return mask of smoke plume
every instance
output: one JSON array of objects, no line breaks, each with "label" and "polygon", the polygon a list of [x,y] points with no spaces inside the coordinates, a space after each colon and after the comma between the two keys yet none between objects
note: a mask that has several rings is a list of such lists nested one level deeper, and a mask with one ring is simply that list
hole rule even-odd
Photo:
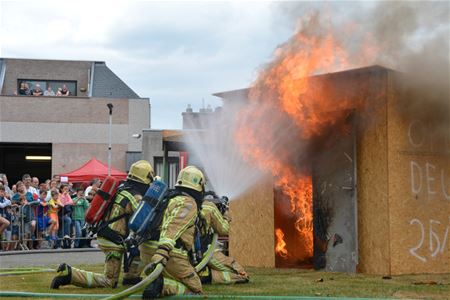
[{"label": "smoke plume", "polygon": [[[272,60],[261,67],[249,91],[243,93],[241,101],[235,97],[234,105],[226,104],[219,125],[211,126],[210,139],[205,142],[211,146],[205,151],[195,151],[201,159],[206,173],[211,175],[210,182],[214,188],[237,197],[268,171],[277,178],[275,184],[286,192],[293,191],[307,181],[302,177],[310,173],[309,167],[316,154],[338,139],[340,134],[348,130],[348,120],[351,110],[364,110],[368,95],[373,93],[374,83],[360,81],[357,87],[345,82],[339,87],[325,76],[320,79],[307,79],[314,75],[330,73],[377,64],[400,72],[399,86],[403,96],[398,108],[402,115],[408,116],[412,114],[435,123],[433,127],[448,143],[450,104],[449,82],[450,77],[449,50],[449,32],[450,3],[446,1],[417,2],[409,1],[382,1],[378,2],[283,2],[273,4],[275,20],[293,28],[294,33],[289,40],[275,48]],[[190,141],[192,145],[205,143],[204,135]],[[295,211],[297,203],[303,199],[291,199],[291,210]],[[300,217],[306,212],[299,210]],[[225,174],[227,179],[218,179]]]}]

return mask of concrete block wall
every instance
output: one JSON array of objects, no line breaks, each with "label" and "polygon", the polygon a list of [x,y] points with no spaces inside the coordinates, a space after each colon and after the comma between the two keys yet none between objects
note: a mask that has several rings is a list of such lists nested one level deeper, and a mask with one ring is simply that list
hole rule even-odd
[{"label": "concrete block wall", "polygon": [[122,171],[126,171],[126,151],[141,151],[141,140],[132,138],[132,133],[141,133],[143,128],[149,128],[149,106],[148,99],[116,99],[73,97],[38,97],[0,96],[0,142],[32,143],[53,143],[52,173],[55,174],[72,170],[79,167],[83,163],[94,156],[106,163],[109,137],[109,116],[106,104],[110,102],[114,104],[112,123],[112,159],[114,167]]},{"label": "concrete block wall", "polygon": [[[3,63],[6,65],[5,79],[1,93],[3,95],[13,95],[18,88],[18,79],[52,80],[65,81],[77,81],[77,96],[88,96],[88,80],[89,78],[88,73],[92,66],[92,62],[82,61],[38,60],[32,59],[4,59]],[[79,88],[85,88],[86,92],[81,92]]]}]

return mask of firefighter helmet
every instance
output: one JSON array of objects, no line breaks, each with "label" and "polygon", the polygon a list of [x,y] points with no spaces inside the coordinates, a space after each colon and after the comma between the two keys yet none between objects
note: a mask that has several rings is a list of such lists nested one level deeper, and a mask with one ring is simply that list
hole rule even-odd
[{"label": "firefighter helmet", "polygon": [[131,180],[139,182],[146,184],[150,184],[153,180],[154,174],[155,176],[153,169],[151,165],[148,161],[144,160],[139,160],[131,165],[130,169],[128,173],[127,180]]},{"label": "firefighter helmet", "polygon": [[206,182],[205,178],[203,174],[199,169],[194,166],[187,166],[179,172],[177,180],[175,186],[183,187],[195,190],[201,192],[205,191],[204,190],[204,186]]}]

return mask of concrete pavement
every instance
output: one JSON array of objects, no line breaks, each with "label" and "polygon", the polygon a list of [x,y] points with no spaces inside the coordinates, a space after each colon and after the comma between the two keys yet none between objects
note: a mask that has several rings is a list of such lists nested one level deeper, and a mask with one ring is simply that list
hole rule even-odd
[{"label": "concrete pavement", "polygon": [[57,267],[60,263],[65,262],[72,265],[89,264],[98,264],[104,262],[104,254],[97,248],[85,248],[81,249],[56,249],[40,250],[18,251],[0,252],[0,268],[23,267],[39,266],[52,267]]}]

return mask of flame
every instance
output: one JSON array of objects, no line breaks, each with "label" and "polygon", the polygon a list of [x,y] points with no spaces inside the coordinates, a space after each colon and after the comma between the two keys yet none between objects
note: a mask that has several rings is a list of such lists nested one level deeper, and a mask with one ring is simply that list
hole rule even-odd
[{"label": "flame", "polygon": [[[339,128],[345,132],[345,121],[349,110],[362,106],[363,97],[351,97],[338,86],[339,92],[328,87],[327,82],[314,75],[327,72],[338,71],[351,67],[346,50],[333,35],[331,31],[321,30],[316,16],[312,16],[303,24],[303,28],[299,31],[286,43],[276,49],[274,61],[262,70],[249,92],[249,103],[238,112],[237,119],[238,124],[235,136],[243,156],[248,162],[256,164],[260,169],[271,172],[275,179],[275,185],[290,199],[290,211],[296,218],[294,226],[303,242],[306,256],[313,256],[313,227],[311,162],[310,157],[318,146],[324,147],[330,128]],[[285,252],[280,251],[284,248],[283,231],[276,229],[277,242],[276,253],[283,256]],[[363,47],[362,51],[364,56],[374,55],[376,49],[372,47]],[[360,56],[357,61],[365,61]]]},{"label": "flame", "polygon": [[276,181],[276,185],[282,189],[284,195],[289,196],[291,208],[291,213],[296,216],[296,220],[294,226],[300,236],[304,246],[304,254],[302,258],[312,257],[313,253],[313,224],[312,201],[312,177],[305,175],[295,176],[291,174],[285,174]]},{"label": "flame", "polygon": [[287,258],[288,254],[288,252],[286,249],[286,243],[284,240],[284,234],[282,230],[278,228],[275,231],[276,238],[277,242],[276,241],[276,246],[275,250],[277,254],[283,258]]}]

